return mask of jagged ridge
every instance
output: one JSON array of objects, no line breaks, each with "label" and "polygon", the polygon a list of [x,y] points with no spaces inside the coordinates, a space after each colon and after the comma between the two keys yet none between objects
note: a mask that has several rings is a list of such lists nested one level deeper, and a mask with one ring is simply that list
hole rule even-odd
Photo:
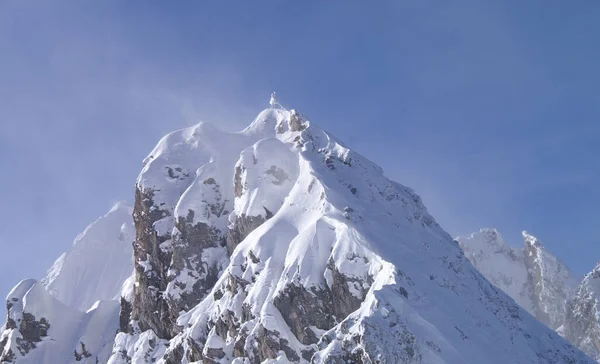
[{"label": "jagged ridge", "polygon": [[[122,286],[119,317],[110,316],[120,323],[109,363],[182,363],[198,361],[213,363],[310,362],[315,363],[373,362],[392,363],[540,363],[589,363],[588,358],[534,319],[488,281],[470,264],[457,244],[430,216],[419,197],[410,189],[385,178],[380,167],[351,150],[293,110],[275,108],[264,110],[248,128],[238,133],[225,133],[205,123],[167,135],[147,158],[137,182],[133,217],[136,233],[134,245],[135,275]],[[49,335],[55,327],[50,320]]]}]

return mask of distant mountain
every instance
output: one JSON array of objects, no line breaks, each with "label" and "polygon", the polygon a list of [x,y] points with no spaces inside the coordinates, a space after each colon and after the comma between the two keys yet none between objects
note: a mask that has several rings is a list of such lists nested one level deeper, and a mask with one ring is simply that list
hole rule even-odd
[{"label": "distant mountain", "polygon": [[495,229],[484,229],[470,235],[456,238],[467,257],[492,283],[512,297],[518,304],[540,320],[579,347],[591,357],[600,361],[600,309],[598,305],[600,301],[600,270],[598,266],[580,282],[558,258],[546,250],[540,240],[524,231],[524,248],[509,247]]},{"label": "distant mountain", "polygon": [[[349,148],[296,111],[281,109],[274,100],[245,130],[227,134],[206,122],[165,136],[145,160],[136,184],[133,225],[121,206],[87,229],[70,251],[60,258],[42,284],[31,279],[19,283],[7,297],[8,318],[0,336],[0,361],[19,363],[355,363],[570,363],[594,363],[587,356],[536,319],[488,281],[469,261],[455,240],[440,227],[414,191],[386,178],[381,168]],[[520,294],[532,275],[543,285],[529,297],[530,313],[546,312],[551,321],[560,319],[548,295],[569,287],[567,276],[546,264],[547,258],[542,252],[531,250],[532,271],[523,270],[505,285]],[[506,252],[506,261],[516,267],[527,262]],[[130,257],[134,256],[134,275],[128,278]],[[547,282],[550,275],[558,281]]]}]

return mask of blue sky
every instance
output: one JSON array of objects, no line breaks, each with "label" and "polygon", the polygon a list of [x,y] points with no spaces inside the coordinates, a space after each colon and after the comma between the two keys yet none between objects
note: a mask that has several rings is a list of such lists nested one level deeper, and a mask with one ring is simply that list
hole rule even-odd
[{"label": "blue sky", "polygon": [[562,1],[403,1],[253,2],[179,1],[175,4],[162,1],[51,1],[7,0],[0,2],[0,154],[1,180],[0,291],[6,292],[22,278],[40,277],[86,225],[109,210],[114,201],[132,199],[135,180],[143,159],[163,134],[205,119],[231,131],[244,127],[268,102],[270,91],[276,90],[283,104],[297,109],[384,168],[388,176],[415,189],[440,223],[453,235],[469,233],[482,227],[497,227],[513,245],[521,244],[520,232],[525,229],[536,235],[577,273],[584,274],[600,259],[600,195],[597,182],[600,176],[600,71],[600,3],[594,0],[569,3]]}]

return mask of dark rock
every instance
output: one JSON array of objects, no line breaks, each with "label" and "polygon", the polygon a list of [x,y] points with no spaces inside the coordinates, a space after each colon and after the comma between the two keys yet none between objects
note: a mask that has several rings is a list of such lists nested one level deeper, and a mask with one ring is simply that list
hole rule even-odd
[{"label": "dark rock", "polygon": [[23,312],[19,330],[24,340],[33,342],[37,342],[41,341],[43,337],[47,336],[47,333],[50,326],[46,319],[42,317],[38,322],[35,317],[35,316],[27,312]]},{"label": "dark rock", "polygon": [[292,110],[290,118],[290,123],[289,121],[291,131],[301,131],[306,129],[307,125],[305,124],[303,119],[299,113],[293,110]]},{"label": "dark rock", "polygon": [[[372,283],[372,277],[368,275],[367,282],[360,281],[355,278],[349,277],[343,274],[335,267],[334,263],[331,259],[326,268],[332,271],[332,283],[330,288],[331,292],[331,299],[333,310],[334,317],[342,318],[346,317],[360,307],[360,305],[366,295],[368,289]],[[354,296],[350,291],[349,282],[357,282],[362,290],[362,293],[360,298]],[[362,287],[366,282],[367,288]]]},{"label": "dark rock", "polygon": [[[210,291],[218,279],[220,272],[216,262],[205,262],[200,259],[205,248],[213,248],[224,247],[225,241],[220,231],[203,223],[191,224],[189,218],[185,219],[180,217],[177,222],[176,227],[181,233],[173,237],[173,248],[170,266],[171,271],[178,273],[185,269],[194,274],[197,279],[191,289],[185,289],[178,300],[170,299],[169,302],[170,310],[176,315],[182,310],[186,311],[192,308],[204,298]],[[170,282],[173,277],[169,277]]]},{"label": "dark rock", "polygon": [[250,216],[243,215],[236,217],[233,227],[228,230],[226,241],[228,253],[232,254],[235,248],[242,241],[255,229],[266,221],[266,218],[261,216]]},{"label": "dark rock", "polygon": [[[154,229],[153,224],[157,221],[171,214],[166,210],[158,208],[154,205],[153,198],[154,191],[150,190],[142,191],[136,187],[135,196],[135,201],[133,218],[136,231],[136,239],[134,243],[135,273],[135,279],[134,296],[131,314],[131,319],[136,320],[141,330],[152,329],[159,337],[170,339],[174,333],[173,329],[177,316],[171,313],[162,293],[167,288],[167,273],[171,258],[171,254],[162,250],[160,244],[171,238],[170,234],[159,236]],[[144,266],[139,262],[145,262]]]},{"label": "dark rock", "polygon": [[[50,325],[48,321],[43,317],[38,320],[35,316],[27,312],[22,312],[22,319],[17,323],[9,318],[8,317],[6,329],[17,329],[22,336],[16,339],[17,349],[21,355],[25,355],[32,350],[36,348],[36,343],[41,342],[43,338],[47,336]],[[0,344],[0,362],[10,362],[16,359],[16,353],[12,352],[12,350],[8,350],[2,354],[6,345],[8,345],[8,338],[5,338]],[[13,305],[8,302],[7,306],[9,316]]]},{"label": "dark rock", "polygon": [[208,348],[206,349],[206,353],[204,356],[204,363],[216,364],[220,363],[220,359],[221,359],[226,356],[222,348]]},{"label": "dark rock", "polygon": [[288,346],[288,342],[284,339],[281,339],[279,331],[272,331],[265,328],[265,327],[260,324],[257,335],[253,338],[254,342],[249,346],[253,348],[253,352],[249,355],[253,364],[258,364],[268,359],[273,359],[277,358],[279,351],[283,351],[290,362],[299,362],[300,358],[297,353]]},{"label": "dark rock", "polygon": [[[169,211],[157,208],[152,200],[153,192],[136,190],[136,198],[134,210],[134,221],[136,229],[136,240],[134,244],[136,283],[130,318],[137,321],[141,331],[152,329],[159,338],[170,339],[182,329],[176,326],[176,320],[182,310],[186,311],[192,308],[205,297],[215,284],[220,273],[217,262],[206,262],[201,259],[204,249],[222,247],[225,255],[225,238],[223,233],[213,227],[203,223],[193,224],[195,212],[190,210],[186,217],[179,217],[175,223],[178,233],[173,236],[167,234],[159,236],[152,225],[157,221],[170,215]],[[220,216],[225,212],[226,199],[219,199],[217,203],[209,206],[202,214]],[[174,297],[164,294],[170,282],[181,289],[180,296]],[[194,282],[192,287],[186,287],[184,282],[178,281],[179,275],[184,269]],[[122,307],[121,330],[129,333],[128,323],[126,326],[128,306]],[[218,195],[219,187],[215,180],[209,178],[204,183],[213,187]],[[162,249],[160,245],[171,238],[171,249]]]},{"label": "dark rock", "polygon": [[84,359],[84,358],[88,358],[92,356],[92,355],[86,348],[85,344],[82,342],[80,342],[81,348],[81,352],[79,352],[76,350],[74,350],[74,356],[76,361],[80,361]]},{"label": "dark rock", "polygon": [[132,304],[123,297],[121,297],[120,303],[119,326],[119,331],[126,333],[132,333],[132,328],[130,324],[130,321],[132,309]]},{"label": "dark rock", "polygon": [[335,320],[333,312],[332,294],[328,289],[314,290],[310,292],[304,287],[293,284],[289,284],[273,301],[274,305],[280,312],[285,321],[299,341],[306,345],[314,344],[318,342],[318,337],[308,326],[314,326],[320,329],[327,330],[331,328],[335,325]]},{"label": "dark rock", "polygon": [[170,350],[164,355],[163,359],[164,359],[166,364],[180,364],[183,360],[184,354],[184,350],[183,346],[180,344],[174,348]]},{"label": "dark rock", "polygon": [[241,197],[243,193],[245,186],[242,182],[242,174],[244,170],[242,166],[241,168],[239,165],[235,167],[234,180],[234,196],[237,197]]}]

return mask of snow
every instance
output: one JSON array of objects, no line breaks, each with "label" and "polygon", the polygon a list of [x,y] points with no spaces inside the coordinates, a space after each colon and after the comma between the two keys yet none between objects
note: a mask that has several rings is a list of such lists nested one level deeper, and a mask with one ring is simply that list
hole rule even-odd
[{"label": "snow", "polygon": [[511,297],[522,307],[532,314],[535,314],[531,301],[530,294],[530,285],[528,279],[528,274],[523,257],[523,249],[516,249],[506,244],[501,235],[496,229],[481,229],[480,231],[467,236],[456,238],[464,252],[466,256],[481,273],[497,287],[501,289]]},{"label": "snow", "polygon": [[534,283],[534,292],[535,298],[538,302],[539,309],[548,315],[548,325],[553,328],[558,328],[564,320],[567,300],[576,286],[576,279],[565,264],[560,261],[557,257],[546,250],[540,240],[532,235],[524,231],[523,235],[525,243],[525,253],[530,262],[529,271],[533,270],[535,275],[539,274],[539,278]]},{"label": "snow", "polygon": [[259,141],[251,147],[244,150],[236,166],[242,173],[241,181],[244,190],[242,195],[235,198],[235,210],[237,214],[249,216],[265,216],[267,209],[271,215],[278,211],[298,177],[298,160],[289,146],[274,138],[267,138]]},{"label": "snow", "polygon": [[[295,132],[278,120],[278,141],[266,138],[242,152],[236,167],[243,167],[244,192],[235,199],[234,215],[261,214],[266,204],[274,204],[272,217],[248,235],[232,254],[230,263],[215,286],[214,292],[227,285],[232,276],[247,282],[246,290],[233,294],[227,290],[218,301],[212,293],[192,310],[180,316],[178,324],[187,329],[172,341],[179,342],[188,336],[212,344],[216,340],[214,330],[206,334],[209,323],[228,310],[239,312],[242,305],[248,307],[253,319],[243,324],[249,335],[246,346],[261,326],[278,333],[297,353],[304,348],[289,329],[273,302],[289,284],[310,288],[332,285],[332,273],[328,263],[351,280],[351,294],[364,300],[360,308],[329,331],[330,343],[315,354],[315,363],[323,362],[347,345],[355,334],[363,337],[361,345],[371,348],[385,363],[406,356],[405,347],[396,340],[403,340],[429,363],[536,363],[540,360],[550,363],[562,363],[569,354],[579,362],[589,362],[558,336],[516,305],[508,296],[496,289],[469,263],[456,243],[436,222],[413,191],[384,177],[381,168],[350,150],[326,132],[306,121],[304,130]],[[298,173],[290,173],[289,187],[273,188],[273,181],[259,172],[266,170],[261,163],[263,150],[269,152],[269,163],[287,172],[297,165]],[[222,337],[216,341],[230,359],[234,337]],[[517,287],[523,283],[526,270],[519,266]],[[273,110],[265,110],[261,115],[272,115]]]},{"label": "snow", "polygon": [[4,350],[10,349],[18,358],[18,364],[25,364],[54,363],[58,357],[62,363],[76,363],[74,351],[82,352],[80,343],[84,343],[86,350],[94,354],[90,362],[95,362],[97,357],[99,362],[106,362],[111,352],[112,344],[118,325],[119,305],[117,301],[98,301],[86,314],[65,305],[50,295],[41,283],[31,279],[20,282],[8,295],[7,301],[13,303],[9,316],[14,319],[18,327],[24,312],[33,315],[37,322],[43,318],[49,323],[48,336],[42,338],[41,342],[35,343],[36,347],[24,356],[20,355],[19,345],[22,335],[17,329],[7,330],[1,336],[7,336],[10,343]]},{"label": "snow", "polygon": [[523,232],[524,248],[513,248],[506,244],[499,233],[494,229],[481,229],[480,231],[467,236],[457,238],[466,256],[480,272],[496,286],[506,293],[530,313],[552,328],[557,329],[564,321],[567,300],[576,285],[576,279],[565,265],[555,256],[546,250],[540,240],[527,232]]},{"label": "snow", "polygon": [[71,250],[63,254],[54,264],[42,282],[52,296],[69,306],[84,312],[98,300],[111,300],[119,297],[122,283],[130,276],[133,270],[132,253],[132,244],[135,238],[135,232],[132,219],[132,208],[125,203],[119,202],[108,213],[87,227],[75,240]]},{"label": "snow", "polygon": [[[99,226],[106,219],[105,236],[90,227],[52,269],[46,284],[60,302],[35,281],[24,281],[12,291],[16,317],[24,310],[49,318],[51,325],[49,338],[65,337],[58,342],[47,340],[24,357],[26,363],[51,363],[51,357],[69,363],[80,338],[100,355],[100,363],[165,363],[165,352],[189,347],[191,339],[201,343],[205,354],[211,349],[224,350],[223,363],[254,363],[256,358],[233,358],[234,336],[220,337],[211,325],[230,311],[239,319],[244,311],[245,319],[239,322],[247,337],[243,345],[251,357],[254,344],[266,330],[277,332],[280,340],[297,353],[307,349],[315,350],[313,363],[332,362],[349,350],[368,352],[373,362],[438,363],[443,364],[482,363],[592,363],[485,279],[469,261],[457,243],[440,227],[413,190],[385,178],[382,169],[294,111],[276,108],[263,110],[247,128],[237,133],[226,133],[207,123],[176,131],[164,137],[148,157],[137,180],[137,188],[148,196],[165,217],[154,225],[160,235],[177,234],[174,222],[184,219],[203,222],[223,232],[241,216],[261,216],[267,219],[239,244],[228,259],[221,248],[208,249],[190,260],[223,261],[222,273],[210,294],[188,312],[182,312],[177,321],[183,331],[169,341],[159,338],[150,330],[142,332],[132,320],[133,333],[115,333],[119,319],[117,301],[90,303],[99,296],[122,296],[131,302],[135,281],[130,265],[124,264],[123,252],[113,249],[115,226],[126,237],[128,219],[120,215],[121,206],[91,226]],[[336,317],[334,326],[312,331],[321,338],[320,344],[304,345],[298,340],[273,302],[291,286],[304,287],[309,293],[331,290],[336,276],[345,278],[351,298],[361,304],[346,317]],[[512,292],[519,292],[525,271],[498,240],[493,248],[474,238],[474,244],[484,256],[500,250],[505,260],[498,266],[515,268]],[[202,278],[188,268],[169,272],[170,279],[188,284]],[[282,350],[263,363],[288,363],[287,354]],[[110,252],[119,258],[108,257],[101,263],[86,258]],[[5,330],[2,335],[15,343],[18,330]],[[119,274],[104,271],[118,258]],[[171,284],[165,293],[173,297],[181,293]],[[131,247],[129,243],[127,258],[131,260]],[[73,253],[81,244],[82,254]],[[75,276],[83,276],[81,285]]]}]

